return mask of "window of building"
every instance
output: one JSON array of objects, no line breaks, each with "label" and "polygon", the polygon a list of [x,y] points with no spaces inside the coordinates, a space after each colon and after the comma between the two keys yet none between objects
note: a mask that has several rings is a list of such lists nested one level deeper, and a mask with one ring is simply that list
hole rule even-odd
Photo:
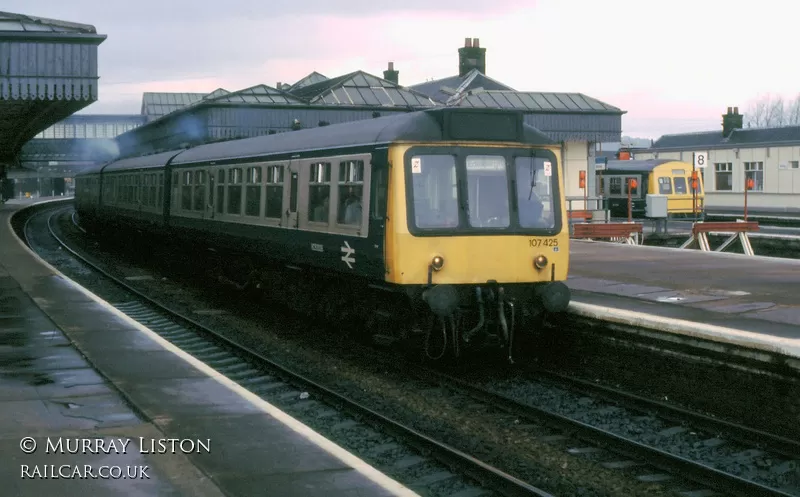
[{"label": "window of building", "polygon": [[274,219],[281,219],[283,216],[281,211],[283,208],[283,166],[267,166],[267,201],[264,210],[264,217],[268,217]]},{"label": "window of building", "polygon": [[764,172],[763,171],[763,162],[744,162],[745,176],[745,181],[752,179],[754,184],[752,191],[763,191]]},{"label": "window of building", "polygon": [[321,162],[310,164],[308,219],[309,221],[327,223],[329,218],[330,187],[331,175],[331,163],[327,162]]},{"label": "window of building", "polygon": [[715,187],[716,191],[732,191],[733,187],[732,175],[732,163],[728,162],[728,163],[714,163],[715,177]]},{"label": "window of building", "polygon": [[262,173],[262,169],[259,165],[255,167],[248,167],[246,171],[245,211],[245,215],[250,216],[259,216],[260,214],[261,191]]},{"label": "window of building", "polygon": [[241,215],[242,193],[242,182],[243,178],[242,172],[242,168],[232,168],[228,170],[227,201],[227,213],[232,214]]},{"label": "window of building", "polygon": [[800,169],[800,161],[790,161],[790,168],[793,169]]},{"label": "window of building", "polygon": [[337,222],[340,224],[355,225],[360,225],[362,220],[363,183],[364,175],[364,164],[362,160],[350,161],[340,162],[339,166],[338,185],[339,195],[337,215]]}]

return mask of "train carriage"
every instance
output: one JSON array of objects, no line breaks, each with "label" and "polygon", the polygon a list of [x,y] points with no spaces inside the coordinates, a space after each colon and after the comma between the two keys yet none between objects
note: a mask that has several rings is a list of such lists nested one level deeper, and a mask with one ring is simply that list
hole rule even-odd
[{"label": "train carriage", "polygon": [[[631,189],[632,217],[641,218],[645,216],[647,194],[667,195],[668,217],[691,217],[694,213],[693,166],[684,162],[667,159],[651,159],[647,160],[610,160],[605,168],[597,173],[599,185],[607,203],[606,207],[613,217],[628,217],[628,179],[632,178],[636,180],[636,186]],[[704,199],[703,177],[697,170],[697,211],[701,213]]]},{"label": "train carriage", "polygon": [[569,254],[558,146],[522,120],[522,114],[512,111],[445,108],[239,140],[208,144],[185,150],[121,160],[78,176],[78,184],[98,181],[102,184],[100,197],[77,194],[78,212],[104,225],[124,223],[215,249],[224,279],[240,286],[266,288],[269,295],[291,306],[346,323],[360,318],[384,341],[423,336],[429,356],[441,356],[447,348],[456,354],[466,343],[493,343],[510,351],[516,328],[550,313],[563,311],[570,300],[566,280]]}]

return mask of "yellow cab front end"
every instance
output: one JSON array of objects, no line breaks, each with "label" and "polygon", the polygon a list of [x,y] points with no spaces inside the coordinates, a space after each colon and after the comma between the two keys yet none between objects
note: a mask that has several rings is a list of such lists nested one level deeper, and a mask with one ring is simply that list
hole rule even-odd
[{"label": "yellow cab front end", "polygon": [[440,142],[436,143],[395,144],[389,148],[390,175],[385,252],[387,282],[425,291],[434,288],[441,289],[439,299],[425,298],[435,313],[437,307],[469,307],[476,303],[482,304],[488,292],[495,298],[504,298],[528,309],[538,301],[547,310],[558,312],[565,310],[569,300],[569,292],[563,282],[567,278],[569,262],[569,233],[557,146],[490,142]]},{"label": "yellow cab front end", "polygon": [[703,176],[695,169],[693,178],[692,164],[676,161],[663,164],[654,170],[657,183],[652,191],[668,195],[668,211],[670,215],[689,215],[703,210],[704,196]]}]

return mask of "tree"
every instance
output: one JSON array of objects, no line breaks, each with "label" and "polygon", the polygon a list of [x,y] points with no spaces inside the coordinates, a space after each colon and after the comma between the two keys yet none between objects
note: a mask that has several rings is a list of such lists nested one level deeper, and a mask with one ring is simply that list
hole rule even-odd
[{"label": "tree", "polygon": [[800,94],[795,98],[786,102],[783,97],[768,95],[755,100],[750,103],[744,117],[746,118],[746,127],[771,127],[794,126],[800,125]]}]

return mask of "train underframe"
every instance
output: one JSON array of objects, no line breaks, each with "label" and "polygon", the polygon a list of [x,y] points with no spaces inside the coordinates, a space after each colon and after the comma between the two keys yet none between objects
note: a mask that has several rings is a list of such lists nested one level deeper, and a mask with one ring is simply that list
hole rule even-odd
[{"label": "train underframe", "polygon": [[[302,314],[318,318],[332,328],[354,336],[366,337],[384,346],[403,346],[413,350],[420,350],[431,360],[454,358],[493,349],[511,363],[523,342],[545,324],[549,314],[566,311],[570,298],[569,288],[562,282],[503,284],[491,280],[481,284],[443,285],[395,285],[260,257],[249,253],[234,254],[229,247],[210,245],[200,252],[196,240],[186,238],[179,240],[172,238],[178,253],[193,254],[192,265],[201,268],[209,280],[232,289],[255,300],[272,302]],[[145,245],[152,243],[164,243],[164,233],[146,233],[135,230]],[[98,229],[94,224],[94,231],[103,236],[108,236],[109,228]],[[112,230],[130,231],[131,226],[117,225]]]},{"label": "train underframe", "polygon": [[461,357],[464,351],[476,352],[494,348],[512,363],[520,340],[544,325],[549,314],[566,310],[570,297],[568,288],[562,281],[531,284],[501,284],[491,281],[478,285],[392,285],[343,275],[314,268],[297,266],[281,261],[257,259],[241,254],[237,265],[231,263],[230,252],[206,272],[215,281],[243,292],[253,293],[255,297],[282,305],[302,314],[321,318],[333,328],[355,335],[369,337],[372,341],[387,346],[402,345],[415,350],[421,349],[430,360]]}]

